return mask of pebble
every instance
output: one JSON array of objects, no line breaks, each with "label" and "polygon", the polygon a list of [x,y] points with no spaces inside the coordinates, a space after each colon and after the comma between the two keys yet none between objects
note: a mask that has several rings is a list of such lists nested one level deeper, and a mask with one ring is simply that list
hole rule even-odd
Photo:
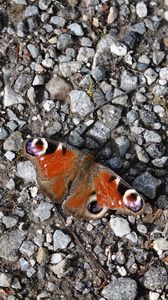
[{"label": "pebble", "polygon": [[34,167],[30,161],[27,161],[23,162],[19,162],[17,165],[17,176],[23,179],[24,181],[29,182],[36,183],[36,172],[34,168]]},{"label": "pebble", "polygon": [[160,195],[157,200],[157,204],[159,208],[164,209],[168,209],[168,196],[164,195]]},{"label": "pebble", "polygon": [[77,61],[72,61],[68,62],[60,63],[59,67],[63,77],[71,78],[72,75],[79,72],[81,70],[82,64],[81,62]]},{"label": "pebble", "polygon": [[21,21],[17,23],[17,32],[16,33],[18,37],[23,38],[27,35],[29,30],[28,29],[27,23],[25,21]]},{"label": "pebble", "polygon": [[33,255],[35,250],[36,250],[36,245],[32,242],[28,240],[26,240],[26,242],[25,240],[19,249],[20,252],[25,255],[29,257]]},{"label": "pebble", "polygon": [[25,232],[18,230],[14,230],[1,235],[0,240],[0,246],[1,244],[0,251],[0,257],[8,261],[9,262],[16,262],[18,259],[19,255],[17,250],[19,249],[22,243],[26,236],[26,232]]},{"label": "pebble", "polygon": [[61,28],[65,26],[66,20],[66,19],[60,16],[52,16],[50,20],[50,23],[58,28]]},{"label": "pebble", "polygon": [[120,88],[125,91],[128,92],[134,90],[136,90],[138,85],[138,77],[133,75],[129,72],[127,71],[123,71],[121,75],[121,81]]},{"label": "pebble", "polygon": [[138,145],[135,145],[135,149],[137,156],[140,162],[141,161],[145,163],[148,163],[149,161],[149,157],[147,153],[143,150],[143,148]]},{"label": "pebble", "polygon": [[123,108],[119,107],[113,105],[107,104],[102,107],[102,113],[103,111],[102,118],[104,122],[110,129],[114,129],[119,124],[121,116],[122,110],[122,109]]},{"label": "pebble", "polygon": [[165,238],[157,238],[159,239],[155,239],[153,242],[153,246],[154,250],[158,253],[159,256],[161,256],[163,251],[168,251],[168,240]]},{"label": "pebble", "polygon": [[96,80],[94,81],[98,81],[98,82],[103,80],[105,78],[106,74],[105,69],[101,67],[98,67],[98,66],[94,68],[91,73],[92,77]]},{"label": "pebble", "polygon": [[66,259],[63,259],[60,263],[53,265],[50,266],[50,268],[57,277],[60,278],[64,272],[65,272],[67,267],[70,265],[70,261]]},{"label": "pebble", "polygon": [[42,200],[38,206],[33,212],[33,214],[39,218],[42,222],[50,218],[51,216],[51,211],[53,207],[53,204],[44,202]]},{"label": "pebble", "polygon": [[132,279],[128,278],[124,277],[126,278],[119,278],[114,281],[110,282],[102,291],[102,295],[108,300],[135,300],[137,295],[137,282]]},{"label": "pebble", "polygon": [[137,233],[136,235],[136,231],[135,233],[134,231],[130,233],[125,236],[127,239],[128,241],[129,239],[129,242],[136,244],[137,244],[138,238]]},{"label": "pebble", "polygon": [[150,267],[149,271],[146,272],[144,276],[140,279],[142,285],[146,288],[150,290],[155,291],[158,289],[162,289],[161,290],[167,285],[168,277],[166,270],[164,267],[159,267],[160,266],[156,267]]},{"label": "pebble", "polygon": [[36,255],[36,259],[39,265],[40,264],[42,266],[44,266],[46,264],[48,257],[48,253],[47,249],[43,247],[39,247]]},{"label": "pebble", "polygon": [[65,50],[66,48],[71,46],[72,44],[73,46],[73,39],[71,35],[67,33],[63,33],[59,35],[57,41],[57,49],[60,50]]},{"label": "pebble", "polygon": [[115,156],[109,160],[108,161],[109,167],[114,170],[120,169],[121,168],[123,164],[123,159],[122,161],[121,157]]},{"label": "pebble", "polygon": [[15,218],[14,217],[4,216],[2,219],[2,221],[6,228],[11,228],[15,226],[18,222],[19,221]]},{"label": "pebble", "polygon": [[126,155],[128,148],[129,150],[130,143],[129,139],[125,136],[121,136],[115,139],[115,143],[116,143],[119,150],[121,156],[125,156],[125,153]]},{"label": "pebble", "polygon": [[163,85],[158,85],[160,84],[156,85],[155,85],[152,90],[152,93],[156,96],[158,97],[165,96],[168,94],[168,87]]},{"label": "pebble", "polygon": [[150,291],[149,294],[149,300],[159,300],[160,296],[160,294],[159,293]]},{"label": "pebble", "polygon": [[46,10],[47,10],[51,2],[51,0],[46,0],[48,1],[44,0],[39,0],[39,1],[38,5],[40,9],[45,11]]},{"label": "pebble", "polygon": [[111,44],[110,49],[112,53],[118,56],[125,56],[127,53],[127,46],[125,45],[121,42],[119,42],[113,41]]},{"label": "pebble", "polygon": [[32,83],[33,86],[43,85],[45,82],[45,76],[43,75],[35,75],[34,79]]},{"label": "pebble", "polygon": [[146,4],[143,2],[138,2],[136,6],[136,12],[138,16],[138,17],[143,18],[147,16],[148,12]]},{"label": "pebble", "polygon": [[17,93],[11,88],[7,85],[6,87],[5,85],[4,92],[4,96],[3,101],[5,109],[7,107],[9,107],[15,105],[22,104],[20,103],[25,103],[25,101],[23,97],[19,94]]},{"label": "pebble", "polygon": [[51,136],[57,133],[61,132],[62,128],[62,124],[57,120],[55,120],[52,126],[47,126],[46,130],[45,130],[48,135]]},{"label": "pebble", "polygon": [[107,24],[111,24],[117,19],[118,15],[118,8],[115,6],[111,6],[109,12],[107,19]]},{"label": "pebble", "polygon": [[7,151],[4,155],[9,161],[11,161],[15,158],[15,154],[11,151]]},{"label": "pebble", "polygon": [[32,57],[33,59],[34,57],[34,59],[38,57],[39,53],[39,48],[36,46],[32,44],[28,44],[27,47],[27,48],[29,51]]},{"label": "pebble", "polygon": [[61,230],[56,230],[53,235],[53,241],[54,251],[57,251],[59,249],[66,249],[71,241],[71,239],[68,235],[64,234]]},{"label": "pebble", "polygon": [[161,136],[157,133],[153,131],[149,130],[145,130],[143,135],[146,142],[149,143],[160,143],[162,140]]},{"label": "pebble", "polygon": [[10,274],[6,273],[4,273],[0,272],[0,286],[3,287],[10,287],[12,282],[12,276]]},{"label": "pebble", "polygon": [[110,220],[110,225],[114,232],[116,236],[122,237],[130,233],[131,231],[128,221],[126,219],[119,217],[114,217],[113,219],[113,216]]},{"label": "pebble", "polygon": [[73,23],[68,26],[67,27],[74,35],[79,36],[79,37],[84,35],[83,29],[82,29],[81,25],[80,25],[77,23]]},{"label": "pebble", "polygon": [[15,189],[15,183],[13,179],[11,179],[13,178],[9,179],[5,186],[6,186],[7,189],[12,190],[14,187]]},{"label": "pebble", "polygon": [[46,90],[48,91],[50,95],[50,99],[52,99],[62,101],[66,100],[66,99],[71,91],[72,87],[71,87],[70,83],[68,83],[62,78],[54,74],[51,78],[45,85]]},{"label": "pebble", "polygon": [[17,152],[22,149],[23,141],[21,133],[18,131],[13,132],[4,142],[3,145],[4,150],[7,151],[12,151]]},{"label": "pebble", "polygon": [[89,130],[88,135],[88,136],[92,137],[102,144],[106,142],[110,137],[110,129],[107,127],[102,123],[98,121],[94,124],[94,125],[92,129]]},{"label": "pebble", "polygon": [[168,156],[163,156],[160,158],[154,158],[156,159],[152,160],[152,164],[157,167],[159,168],[163,168],[163,167],[167,166],[168,160]]},{"label": "pebble", "polygon": [[164,80],[168,81],[168,67],[163,67],[165,68],[161,68],[159,74],[160,78]]},{"label": "pebble", "polygon": [[27,74],[21,73],[17,78],[15,82],[14,87],[15,92],[20,93],[24,92],[27,88],[29,88],[31,84],[33,79],[33,75],[29,74]]},{"label": "pebble", "polygon": [[158,76],[158,75],[152,68],[148,68],[144,73],[145,78],[146,77],[148,85],[149,85],[153,84],[156,80]]},{"label": "pebble", "polygon": [[164,149],[162,145],[158,143],[159,144],[153,144],[149,145],[146,149],[146,152],[153,158],[159,158],[163,155],[164,151]]},{"label": "pebble", "polygon": [[35,5],[30,5],[26,7],[25,12],[25,17],[31,17],[39,14],[39,11],[37,6]]},{"label": "pebble", "polygon": [[156,193],[161,184],[162,183],[160,179],[157,179],[148,172],[146,172],[136,178],[134,181],[134,185],[133,183],[134,188],[140,192],[144,193],[143,194],[151,199],[154,199],[156,195]]},{"label": "pebble", "polygon": [[65,255],[61,253],[55,253],[51,255],[51,264],[58,264],[59,263],[64,259]]},{"label": "pebble", "polygon": [[45,58],[42,62],[43,67],[48,68],[53,68],[54,64],[54,63],[53,59],[49,58]]},{"label": "pebble", "polygon": [[77,61],[82,62],[86,64],[94,57],[95,52],[93,48],[85,47],[81,47],[78,52],[77,59]]},{"label": "pebble", "polygon": [[0,140],[4,140],[6,138],[8,134],[6,130],[2,127],[0,127]]},{"label": "pebble", "polygon": [[94,107],[91,101],[89,96],[88,96],[86,92],[82,91],[74,90],[70,92],[70,102],[71,112],[78,115],[78,116],[83,117],[87,115]]}]

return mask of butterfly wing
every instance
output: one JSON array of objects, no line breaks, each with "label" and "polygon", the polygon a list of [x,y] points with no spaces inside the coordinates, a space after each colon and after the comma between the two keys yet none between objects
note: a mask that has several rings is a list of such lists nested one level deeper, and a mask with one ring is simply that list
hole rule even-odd
[{"label": "butterfly wing", "polygon": [[[112,209],[117,210],[121,213],[131,214],[135,215],[143,213],[144,201],[142,197],[130,186],[115,173],[109,169],[99,164],[93,164],[88,173],[84,176],[79,174],[70,192],[70,195],[64,203],[63,206],[65,210],[66,210],[78,218],[89,219],[98,219],[102,217],[106,213],[108,209]],[[82,180],[79,178],[82,177]]]},{"label": "butterfly wing", "polygon": [[60,143],[56,141],[51,140],[42,138],[36,138],[34,139],[30,139],[25,142],[24,149],[24,153],[27,158],[31,160],[37,171],[37,176],[39,185],[48,195],[52,197],[55,202],[61,202],[68,193],[69,188],[74,179],[77,175],[79,171],[81,161],[84,154],[71,147],[66,144]]}]

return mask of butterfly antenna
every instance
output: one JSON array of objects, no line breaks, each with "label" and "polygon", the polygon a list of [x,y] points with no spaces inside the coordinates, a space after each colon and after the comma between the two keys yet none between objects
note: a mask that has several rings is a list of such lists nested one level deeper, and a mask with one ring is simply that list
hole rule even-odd
[{"label": "butterfly antenna", "polygon": [[66,225],[66,222],[62,213],[59,209],[60,208],[56,207],[56,212],[64,228],[66,228],[66,229],[71,237],[73,237],[73,239],[75,242],[79,247],[85,256],[87,257],[91,264],[95,265],[94,266],[97,270],[98,272],[102,271],[101,272],[105,280],[105,282],[103,282],[103,284],[109,281],[110,281],[111,275],[108,271],[103,268],[98,261],[96,256],[92,253],[90,252],[88,253],[85,247],[83,242],[80,239],[75,231],[70,228],[70,227]]}]

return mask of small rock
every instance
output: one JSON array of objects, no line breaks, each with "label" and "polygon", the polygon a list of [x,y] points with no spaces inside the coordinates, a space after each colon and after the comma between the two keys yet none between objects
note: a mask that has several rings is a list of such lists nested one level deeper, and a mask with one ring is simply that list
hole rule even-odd
[{"label": "small rock", "polygon": [[71,24],[66,28],[70,29],[70,30],[74,35],[79,36],[83,36],[84,34],[84,33],[82,29],[81,25],[80,25],[77,23],[73,23]]},{"label": "small rock", "polygon": [[8,190],[13,190],[11,189],[15,188],[15,183],[13,179],[11,177],[11,180],[10,178],[6,184],[6,188],[10,189]]},{"label": "small rock", "polygon": [[138,237],[136,233],[136,231],[135,233],[134,231],[130,233],[125,236],[128,241],[129,239],[129,242],[136,244],[137,244],[138,238]]},{"label": "small rock", "polygon": [[32,85],[34,86],[43,85],[45,82],[45,76],[43,75],[36,75],[34,78]]},{"label": "small rock", "polygon": [[137,226],[137,230],[142,234],[145,235],[147,232],[147,227],[146,226],[142,224],[138,224]]},{"label": "small rock", "polygon": [[15,226],[17,224],[18,220],[16,218],[7,216],[5,216],[2,218],[3,224],[4,224],[6,228],[11,228]]},{"label": "small rock", "polygon": [[160,296],[160,294],[156,292],[151,292],[150,290],[149,295],[149,300],[159,300]]},{"label": "small rock", "polygon": [[103,111],[102,118],[103,120],[106,125],[111,129],[113,129],[119,124],[121,116],[122,110],[121,108],[113,105],[107,104],[102,107],[102,113]]},{"label": "small rock", "polygon": [[51,2],[51,0],[39,0],[39,3],[38,4],[40,9],[45,11],[46,10],[47,10]]},{"label": "small rock", "polygon": [[72,61],[68,62],[60,63],[59,67],[61,72],[64,77],[71,78],[72,75],[77,73],[81,70],[82,64],[81,62],[77,61]]},{"label": "small rock", "polygon": [[58,28],[61,28],[65,26],[66,20],[66,19],[60,16],[52,16],[50,20],[50,23]]},{"label": "small rock", "polygon": [[2,273],[1,271],[0,276],[0,287],[10,287],[11,285],[12,280],[12,276],[11,275],[7,273]]},{"label": "small rock", "polygon": [[88,96],[86,92],[75,90],[74,90],[70,92],[70,105],[72,113],[77,114],[81,117],[83,117],[87,115],[94,107],[91,101],[90,102],[90,97]]},{"label": "small rock", "polygon": [[106,299],[111,300],[135,300],[137,295],[137,282],[129,278],[119,278],[114,281],[110,282],[102,291],[102,294]]},{"label": "small rock", "polygon": [[70,84],[66,82],[63,78],[59,77],[60,76],[53,75],[53,77],[46,83],[45,87],[49,93],[51,99],[59,100],[61,101],[66,99],[70,92],[72,88]]},{"label": "small rock", "polygon": [[159,266],[157,267],[151,267],[140,280],[142,285],[146,288],[150,290],[154,291],[158,289],[163,289],[166,284],[167,286],[168,276],[166,270],[164,267],[159,267]]},{"label": "small rock", "polygon": [[27,270],[26,274],[28,278],[31,278],[36,272],[35,268],[31,267]]},{"label": "small rock", "polygon": [[26,90],[28,89],[31,84],[33,79],[33,75],[29,74],[23,74],[25,73],[21,74],[20,74],[16,80],[14,86],[15,91],[21,93],[25,91]]},{"label": "small rock", "polygon": [[7,85],[4,89],[4,100],[3,98],[4,106],[5,108],[13,105],[17,105],[21,103],[25,103],[25,101],[21,95],[17,93],[11,88]]},{"label": "small rock", "polygon": [[122,237],[130,233],[131,231],[128,221],[126,219],[119,217],[114,217],[113,219],[113,216],[110,220],[110,225],[114,232],[116,236]]},{"label": "small rock", "polygon": [[37,6],[35,5],[28,5],[25,10],[25,17],[31,17],[39,14],[39,11]]},{"label": "small rock", "polygon": [[34,167],[30,161],[24,161],[26,162],[22,162],[18,163],[17,168],[17,176],[21,178],[27,182],[31,182],[36,183],[36,172],[34,168]]},{"label": "small rock", "polygon": [[161,85],[157,84],[159,85],[155,85],[152,90],[152,93],[156,96],[158,97],[165,96],[168,94],[168,89],[167,85]]},{"label": "small rock", "polygon": [[145,130],[144,133],[144,138],[147,143],[149,142],[152,143],[160,143],[162,140],[161,136],[157,133],[153,131],[147,130]]},{"label": "small rock", "polygon": [[160,195],[158,199],[157,200],[158,207],[162,209],[168,209],[168,196],[164,195]]},{"label": "small rock", "polygon": [[7,136],[8,135],[6,130],[2,127],[0,127],[0,140],[4,140]]},{"label": "small rock", "polygon": [[22,137],[21,133],[18,131],[13,132],[8,138],[7,138],[3,144],[3,147],[5,151],[12,151],[17,152],[22,149],[23,140]]},{"label": "small rock", "polygon": [[42,266],[44,266],[45,265],[47,261],[48,255],[47,249],[43,247],[40,247],[40,249],[39,247],[36,255],[36,259],[39,265],[40,264]]},{"label": "small rock", "polygon": [[90,61],[91,61],[94,56],[95,52],[93,48],[85,47],[81,47],[79,50],[77,57],[77,61],[87,63]]},{"label": "small rock", "polygon": [[139,17],[142,18],[146,17],[148,12],[146,4],[143,2],[138,2],[136,6],[136,12]]},{"label": "small rock", "polygon": [[21,253],[29,257],[32,256],[36,248],[35,244],[33,242],[26,240],[26,242],[25,240],[19,249]]},{"label": "small rock", "polygon": [[15,153],[11,152],[13,151],[8,151],[3,155],[10,161],[12,161],[15,157]]},{"label": "small rock", "polygon": [[26,21],[19,21],[17,24],[17,36],[21,38],[25,37],[28,33],[29,32],[28,25]]},{"label": "small rock", "polygon": [[64,34],[61,34],[58,36],[57,45],[58,50],[64,50],[68,47],[72,45],[73,45],[73,40],[70,34],[66,33],[62,33]]},{"label": "small rock", "polygon": [[39,48],[32,44],[28,44],[27,47],[27,48],[29,51],[32,57],[33,58],[37,58],[39,54]]},{"label": "small rock", "polygon": [[33,211],[33,214],[39,218],[42,222],[50,218],[51,216],[51,211],[53,207],[53,204],[45,202],[40,202],[39,206]]},{"label": "small rock", "polygon": [[52,126],[48,126],[46,129],[46,133],[50,136],[60,132],[62,129],[62,124],[57,120],[55,120]]},{"label": "small rock", "polygon": [[135,145],[135,149],[137,156],[140,162],[141,161],[145,163],[148,163],[149,161],[149,157],[147,153],[143,150],[143,148],[138,145]]},{"label": "small rock", "polygon": [[54,274],[58,276],[58,278],[60,278],[62,274],[66,271],[66,268],[70,265],[70,261],[65,259],[64,258],[61,262],[55,265],[50,266],[50,268],[53,272]]},{"label": "small rock", "polygon": [[117,19],[118,15],[118,8],[115,6],[111,6],[109,12],[107,19],[107,24],[111,24]]},{"label": "small rock", "polygon": [[126,44],[125,46],[122,42],[118,42],[114,41],[111,43],[110,49],[112,53],[118,56],[125,56],[127,53],[127,49]]},{"label": "small rock", "polygon": [[125,136],[121,136],[117,138],[116,138],[115,142],[117,145],[119,149],[120,154],[121,156],[125,156],[126,153],[130,145],[130,143],[127,137]]},{"label": "small rock", "polygon": [[144,193],[143,194],[151,199],[154,199],[156,195],[157,190],[161,184],[161,180],[154,177],[148,172],[146,172],[136,178],[134,181],[134,185],[133,183],[134,188],[140,192]]},{"label": "small rock", "polygon": [[168,81],[168,67],[163,67],[165,68],[161,68],[159,74],[160,78],[165,80]]},{"label": "small rock", "polygon": [[163,156],[160,158],[154,158],[156,159],[152,160],[152,164],[157,167],[160,168],[164,168],[162,167],[167,166],[168,160],[168,156]]},{"label": "small rock", "polygon": [[93,78],[97,81],[100,81],[104,79],[106,74],[105,70],[103,69],[105,68],[99,67],[98,66],[92,70],[91,74]]},{"label": "small rock", "polygon": [[52,253],[51,260],[51,264],[58,264],[59,263],[64,259],[65,255],[61,253],[54,253],[53,255]]},{"label": "small rock", "polygon": [[89,130],[88,135],[89,137],[93,137],[95,141],[95,138],[99,143],[104,144],[110,137],[110,129],[100,122],[98,121],[94,124],[93,128]]},{"label": "small rock", "polygon": [[48,68],[53,68],[54,64],[54,60],[50,58],[45,58],[42,62],[43,67]]},{"label": "small rock", "polygon": [[162,156],[164,152],[164,149],[162,145],[160,144],[152,144],[146,148],[147,153],[153,158],[158,158]]},{"label": "small rock", "polygon": [[108,163],[108,164],[111,169],[116,170],[120,169],[121,168],[123,164],[123,159],[122,161],[121,157],[115,156],[106,162]]},{"label": "small rock", "polygon": [[123,71],[121,77],[121,81],[120,88],[125,91],[128,92],[134,90],[136,90],[138,85],[138,78],[137,76],[133,76],[130,72],[126,71]]},{"label": "small rock", "polygon": [[168,251],[168,242],[166,238],[159,238],[153,241],[153,246],[154,250],[158,253],[159,256],[162,255],[163,250],[164,251]]},{"label": "small rock", "polygon": [[139,22],[141,23],[137,23],[132,26],[131,26],[130,30],[131,29],[135,32],[141,35],[142,35],[146,32],[146,28],[144,22]]},{"label": "small rock", "polygon": [[66,249],[68,245],[71,241],[71,239],[68,235],[64,234],[61,230],[56,230],[53,235],[53,239],[54,251],[56,251],[58,249]]},{"label": "small rock", "polygon": [[148,85],[150,85],[155,82],[158,76],[158,75],[152,68],[148,68],[144,73],[145,78],[146,77]]},{"label": "small rock", "polygon": [[154,51],[153,53],[153,57],[152,58],[153,62],[155,65],[159,65],[163,60],[165,56],[165,52],[163,51]]}]

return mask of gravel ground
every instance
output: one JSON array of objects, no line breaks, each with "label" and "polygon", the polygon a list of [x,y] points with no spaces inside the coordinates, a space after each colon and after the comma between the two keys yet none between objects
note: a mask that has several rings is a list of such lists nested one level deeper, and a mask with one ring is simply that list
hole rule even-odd
[{"label": "gravel ground", "polygon": [[[151,300],[168,299],[168,182],[167,170],[168,162],[167,140],[168,108],[167,104],[168,86],[168,0],[145,1],[103,0],[14,0],[8,1],[0,0],[0,141],[0,205],[0,299],[14,300],[19,299],[61,299],[138,300],[147,299]],[[55,139],[62,138],[75,147],[97,153],[98,160],[113,169],[145,196],[147,202],[144,215],[137,217],[120,215],[110,212],[102,220],[86,222],[77,221],[70,216],[64,215],[65,223],[54,204],[38,190],[35,171],[32,165],[20,155],[23,141],[28,136],[43,136]],[[93,108],[98,106],[102,107],[93,112]]]}]

